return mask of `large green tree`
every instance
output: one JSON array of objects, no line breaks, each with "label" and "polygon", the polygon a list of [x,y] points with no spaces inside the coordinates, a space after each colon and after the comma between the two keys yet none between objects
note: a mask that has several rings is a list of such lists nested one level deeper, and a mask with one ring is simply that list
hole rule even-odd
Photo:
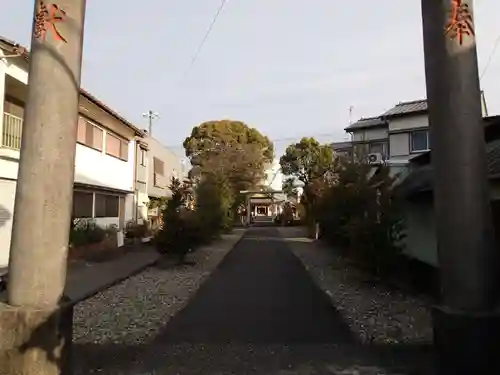
[{"label": "large green tree", "polygon": [[324,176],[327,172],[331,171],[335,161],[334,152],[331,146],[320,144],[316,139],[303,137],[298,143],[289,145],[286,150],[284,155],[280,159],[281,172],[286,176],[294,177],[305,185],[312,183],[316,179]]},{"label": "large green tree", "polygon": [[283,175],[287,176],[284,188],[289,189],[290,180],[294,179],[300,181],[303,187],[303,201],[310,214],[319,193],[322,189],[323,183],[327,180],[328,174],[334,171],[336,161],[332,147],[329,145],[320,144],[316,139],[304,137],[297,143],[289,145],[286,150],[284,155],[280,157],[280,164]]},{"label": "large green tree", "polygon": [[193,128],[190,136],[186,138],[183,144],[186,155],[190,160],[193,167],[192,176],[199,176],[216,171],[221,172],[226,175],[235,191],[248,189],[256,185],[264,176],[265,167],[271,162],[274,156],[274,151],[272,142],[257,130],[240,121],[226,120],[205,122]]}]

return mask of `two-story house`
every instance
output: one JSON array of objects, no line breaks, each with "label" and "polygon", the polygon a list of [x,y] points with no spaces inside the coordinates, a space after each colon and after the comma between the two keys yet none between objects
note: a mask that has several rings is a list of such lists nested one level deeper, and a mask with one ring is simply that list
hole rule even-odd
[{"label": "two-story house", "polygon": [[[423,99],[399,103],[379,116],[368,118],[363,118],[345,128],[345,131],[351,134],[351,141],[354,153],[359,152],[366,154],[381,154],[382,158],[391,167],[406,166],[412,158],[430,150],[429,127],[427,101]],[[482,96],[483,115],[486,115],[486,105]]]},{"label": "two-story house", "polygon": [[[371,119],[362,119],[344,129],[352,135],[352,151],[357,152],[356,147],[363,145],[365,152],[374,153],[380,153],[380,146],[373,147],[372,144],[386,143],[386,149],[382,151],[382,159],[398,177],[395,187],[405,198],[403,209],[406,224],[405,253],[410,257],[435,266],[437,265],[437,256],[435,230],[435,220],[432,199],[432,187],[433,183],[430,145],[427,100],[418,100],[407,102],[401,102],[379,116]],[[487,147],[491,195],[497,236],[500,240],[500,190],[498,182],[498,173],[500,141],[500,123],[498,117],[484,117],[485,131]],[[486,104],[482,95],[482,104],[483,116],[486,116]]]},{"label": "two-story house", "polygon": [[[146,189],[148,200],[171,197],[171,193],[169,186],[173,177],[183,180],[185,177],[184,164],[180,157],[152,136],[148,136],[143,140],[148,144],[147,161],[148,166],[147,171],[147,180]],[[157,227],[160,213],[157,208],[148,211],[147,217],[153,227]]]},{"label": "two-story house", "polygon": [[[136,187],[136,148],[137,140],[144,136],[144,133],[88,92],[81,90],[77,134],[73,207],[73,217],[94,219],[99,226],[116,225],[122,229],[126,222],[136,217],[136,199],[134,194]],[[0,197],[0,267],[7,265],[8,258],[21,143],[25,102],[27,94],[28,74],[28,54],[16,56],[14,42],[0,37],[0,114]]]},{"label": "two-story house", "polygon": [[427,104],[425,100],[417,100],[419,101],[401,102],[384,113],[376,117],[363,118],[345,128],[346,132],[351,134],[353,149],[354,153],[373,154],[380,154],[383,160],[390,165],[407,164],[410,158],[429,149],[428,134]]}]

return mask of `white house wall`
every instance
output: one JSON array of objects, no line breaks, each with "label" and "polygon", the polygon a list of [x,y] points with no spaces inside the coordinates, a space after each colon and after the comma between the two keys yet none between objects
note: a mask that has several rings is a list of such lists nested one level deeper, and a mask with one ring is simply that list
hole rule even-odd
[{"label": "white house wall", "polygon": [[426,113],[422,115],[406,116],[398,118],[389,119],[388,124],[389,132],[395,131],[410,130],[421,128],[425,128],[429,126],[428,121],[428,117]]},{"label": "white house wall", "polygon": [[428,203],[415,203],[406,201],[404,206],[405,228],[406,226],[404,244],[405,244],[404,253],[409,256],[423,262],[434,266],[438,266],[437,251],[437,247],[435,217],[432,205]]},{"label": "white house wall", "polygon": [[[15,193],[16,187],[16,182],[10,180],[0,179],[0,268],[7,266],[9,257],[10,239],[11,235]],[[0,164],[0,170],[2,168]]]},{"label": "white house wall", "polygon": [[402,156],[408,156],[411,154],[410,149],[410,133],[415,130],[429,128],[427,113],[422,115],[406,116],[399,118],[389,119],[388,124],[389,132],[390,158],[396,158]]},{"label": "white house wall", "polygon": [[380,140],[387,139],[388,135],[388,132],[386,128],[378,128],[372,129],[368,128],[368,129],[357,130],[353,130],[352,139],[353,142],[360,142],[365,141]]},{"label": "white house wall", "polygon": [[389,134],[390,153],[390,157],[401,156],[405,156],[410,154],[410,143],[409,132],[403,133]]},{"label": "white house wall", "polygon": [[103,152],[78,144],[76,146],[75,169],[75,182],[87,184],[108,187],[128,191],[133,191],[134,171],[134,142],[129,142],[128,157],[128,161],[124,161],[114,157],[107,155]]},{"label": "white house wall", "polygon": [[[134,182],[135,178],[135,149],[134,130],[124,125],[116,119],[81,97],[80,101],[87,116],[96,114],[104,125],[109,125],[114,132],[129,140],[128,155],[128,162],[105,154],[106,143],[103,139],[104,152],[98,151],[80,144],[76,144],[75,167],[75,182],[92,186],[92,190],[97,191],[103,188],[115,189],[125,193],[125,222],[132,220],[135,212]],[[0,267],[6,266],[8,261],[14,204],[20,152],[16,150],[0,147]],[[25,65],[24,60],[15,59],[2,60],[0,52],[0,135],[2,131],[5,91],[5,79],[6,75],[10,76],[24,84],[28,83],[28,73],[20,67]],[[119,225],[119,217],[109,217],[107,218],[96,218],[96,223],[102,226]],[[104,137],[107,132],[104,127]],[[13,63],[19,63],[18,67]]]},{"label": "white house wall", "polygon": [[[129,144],[129,161],[126,162],[85,146],[78,144],[76,146],[75,169],[75,182],[101,187],[113,188],[124,191],[133,191],[134,170],[133,157],[133,145]],[[4,149],[0,149],[0,178],[17,179],[19,160],[19,151]]]},{"label": "white house wall", "polygon": [[[147,160],[148,166],[147,171],[148,175],[147,182],[147,192],[150,197],[170,197],[171,193],[168,187],[170,184],[172,177],[179,178],[183,178],[183,166],[180,158],[172,151],[167,148],[153,137],[148,137],[144,140],[148,145]],[[161,179],[161,186],[155,186],[154,167],[153,159],[155,158],[161,160],[164,164],[164,175]]]}]

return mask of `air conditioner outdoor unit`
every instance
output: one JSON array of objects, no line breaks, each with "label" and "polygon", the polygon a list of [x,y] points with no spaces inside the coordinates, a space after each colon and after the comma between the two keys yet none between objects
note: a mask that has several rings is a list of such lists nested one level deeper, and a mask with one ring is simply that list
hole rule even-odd
[{"label": "air conditioner outdoor unit", "polygon": [[380,153],[369,153],[367,157],[368,164],[372,164],[376,165],[384,163],[383,162],[383,155]]}]

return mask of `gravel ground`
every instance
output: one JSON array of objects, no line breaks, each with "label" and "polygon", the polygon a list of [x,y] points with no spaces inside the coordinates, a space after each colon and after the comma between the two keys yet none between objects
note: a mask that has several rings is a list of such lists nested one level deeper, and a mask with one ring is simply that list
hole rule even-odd
[{"label": "gravel ground", "polygon": [[185,306],[188,300],[232,248],[231,243],[235,243],[235,235],[230,235],[212,246],[202,248],[191,257],[197,264],[193,266],[181,266],[173,267],[167,264],[155,266],[77,305],[74,312],[73,337],[75,352],[76,373],[101,373],[101,368],[107,366],[107,361],[116,360],[115,355],[124,356],[128,353],[134,354],[149,342],[168,322],[172,316]]},{"label": "gravel ground", "polygon": [[205,279],[217,266],[228,250],[228,246],[202,250],[196,254],[197,266],[178,268],[152,268],[77,306],[74,318],[75,374],[128,375],[225,375],[233,374],[286,375],[431,375],[426,369],[415,372],[400,369],[410,362],[423,363],[420,345],[430,340],[430,318],[422,300],[365,284],[362,275],[319,247],[299,237],[296,228],[282,228],[281,231],[293,251],[304,263],[320,287],[326,290],[352,330],[368,345],[264,345],[170,344],[154,341],[171,317],[182,308]]},{"label": "gravel ground", "polygon": [[314,243],[304,237],[302,228],[280,228],[280,232],[288,241],[292,250],[301,260],[317,283],[330,297],[334,306],[340,311],[353,332],[357,334],[363,343],[382,344],[424,344],[432,342],[432,330],[430,313],[424,296],[410,296],[400,291],[389,289],[376,283],[370,282],[370,278],[365,274],[349,264],[339,256],[335,255],[323,245]]}]

